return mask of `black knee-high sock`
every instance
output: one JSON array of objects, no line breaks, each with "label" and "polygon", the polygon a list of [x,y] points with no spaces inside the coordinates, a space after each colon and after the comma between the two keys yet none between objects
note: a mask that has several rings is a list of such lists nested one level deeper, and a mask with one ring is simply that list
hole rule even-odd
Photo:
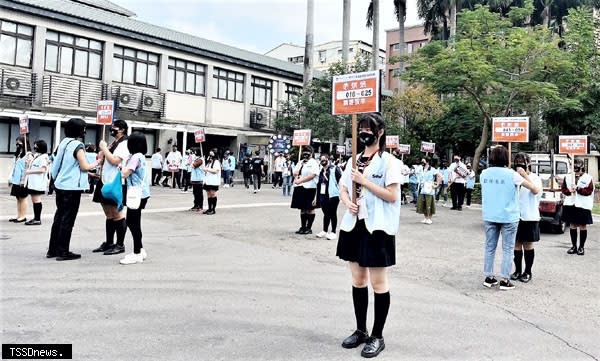
[{"label": "black knee-high sock", "polygon": [[522,265],[523,251],[521,250],[516,250],[515,248],[514,253],[514,257],[515,271],[519,273],[522,273]]},{"label": "black knee-high sock", "polygon": [[352,293],[354,309],[356,320],[356,329],[367,333],[366,322],[367,318],[368,302],[368,287],[359,288],[352,286]]},{"label": "black knee-high sock", "polygon": [[525,266],[525,273],[530,274],[531,274],[531,270],[534,260],[535,254],[535,250],[533,249],[529,250],[525,250],[524,252]]},{"label": "black knee-high sock", "polygon": [[372,331],[371,336],[379,338],[383,338],[382,334],[383,330],[387,317],[389,309],[390,303],[390,295],[389,290],[388,292],[379,294],[374,292],[374,313],[375,317]]},{"label": "black knee-high sock", "polygon": [[115,226],[115,222],[111,219],[106,219],[105,225],[106,231],[106,244],[112,245],[114,242]]},{"label": "black knee-high sock", "polygon": [[213,199],[215,198],[210,197],[212,198],[208,198],[207,202],[208,204],[208,210],[213,210]]},{"label": "black knee-high sock", "polygon": [[216,209],[217,203],[217,197],[213,197],[212,200],[213,198],[213,205],[212,210],[214,211]]},{"label": "black knee-high sock", "polygon": [[307,218],[307,228],[310,229],[311,229],[315,218],[315,214],[306,214]]},{"label": "black knee-high sock", "polygon": [[580,248],[584,248],[585,243],[587,239],[587,230],[580,230]]},{"label": "black knee-high sock", "polygon": [[570,236],[573,248],[577,248],[577,229],[570,228]]},{"label": "black knee-high sock", "polygon": [[126,219],[125,218],[115,221],[114,221],[117,238],[117,245],[122,246],[124,246],[124,241],[127,229],[127,226]]},{"label": "black knee-high sock", "polygon": [[301,228],[306,228],[307,220],[308,220],[307,215],[308,214],[302,213],[300,214],[301,224]]},{"label": "black knee-high sock", "polygon": [[41,201],[40,203],[33,203],[34,219],[40,221],[41,219],[42,205]]}]

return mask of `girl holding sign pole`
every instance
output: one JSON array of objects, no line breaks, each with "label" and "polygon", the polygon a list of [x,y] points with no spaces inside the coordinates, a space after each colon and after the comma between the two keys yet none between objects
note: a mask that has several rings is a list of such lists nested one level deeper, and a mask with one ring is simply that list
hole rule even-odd
[{"label": "girl holding sign pole", "polygon": [[11,222],[18,223],[27,221],[25,217],[27,209],[27,191],[23,185],[25,175],[26,161],[25,157],[27,153],[26,145],[24,136],[22,135],[16,138],[16,147],[14,163],[10,178],[9,179],[9,185],[11,188],[10,195],[15,197],[17,200],[17,216],[8,220]]},{"label": "girl holding sign pole", "polygon": [[[585,172],[584,164],[583,160],[578,158],[574,162],[574,172],[565,176],[562,185],[562,192],[565,196],[563,210],[562,219],[570,225],[570,235],[572,246],[566,253],[570,254],[584,255],[584,248],[587,237],[587,225],[593,223],[591,212],[594,201],[594,183],[592,177]],[[577,229],[579,229],[579,248],[577,245]]]},{"label": "girl holding sign pole", "polygon": [[[385,121],[379,113],[369,113],[360,116],[358,124],[359,140],[365,147],[364,151],[357,156],[356,163],[346,167],[340,182],[340,198],[347,208],[341,223],[337,251],[338,257],[349,262],[352,278],[352,295],[357,329],[341,343],[343,348],[354,348],[366,343],[361,353],[363,357],[376,357],[385,347],[383,332],[390,304],[390,296],[387,272],[387,268],[395,264],[395,236],[398,231],[400,215],[400,186],[402,175],[400,171],[400,161],[385,151]],[[368,302],[368,288],[369,280],[374,292],[374,321],[370,337],[366,325]],[[353,182],[358,184],[356,194],[352,194]]]},{"label": "girl holding sign pole", "polygon": [[292,197],[291,208],[300,209],[301,228],[295,234],[312,234],[312,227],[315,217],[315,210],[316,206],[312,203],[315,198],[317,189],[318,176],[320,169],[319,164],[313,157],[314,152],[312,146],[304,146],[302,150],[302,160],[296,166],[293,172],[294,178],[294,188]]}]

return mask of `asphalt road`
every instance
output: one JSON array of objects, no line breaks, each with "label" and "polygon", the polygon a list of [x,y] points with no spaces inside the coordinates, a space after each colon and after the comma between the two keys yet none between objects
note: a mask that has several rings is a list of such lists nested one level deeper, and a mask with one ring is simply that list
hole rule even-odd
[{"label": "asphalt road", "polygon": [[[290,200],[268,186],[255,195],[238,186],[220,191],[216,216],[206,216],[184,210],[191,207],[192,193],[153,187],[153,195],[143,216],[144,245],[149,257],[143,264],[124,266],[117,263],[120,256],[107,256],[91,253],[104,239],[104,218],[99,206],[84,194],[71,245],[72,251],[82,253],[82,260],[58,262],[44,258],[54,207],[52,197],[45,197],[43,225],[38,227],[6,222],[14,213],[15,202],[5,189],[0,192],[1,332],[2,343],[72,343],[74,360],[361,360],[360,349],[347,350],[340,347],[341,340],[355,329],[348,265],[335,257],[336,242],[292,233],[299,227],[298,211],[289,208]],[[600,240],[596,227],[590,227],[585,256],[567,255],[568,235],[543,234],[537,249],[532,281],[507,292],[482,287],[483,235],[480,210],[475,207],[459,212],[439,207],[433,225],[423,225],[411,204],[402,207],[400,232],[397,237],[397,265],[390,270],[392,304],[384,333],[387,348],[377,359],[391,360],[600,360],[600,293],[595,279],[600,275]],[[320,211],[312,231],[318,232],[323,220]],[[371,292],[368,325],[372,326],[373,300]],[[128,253],[133,249],[129,233],[125,241]]]}]

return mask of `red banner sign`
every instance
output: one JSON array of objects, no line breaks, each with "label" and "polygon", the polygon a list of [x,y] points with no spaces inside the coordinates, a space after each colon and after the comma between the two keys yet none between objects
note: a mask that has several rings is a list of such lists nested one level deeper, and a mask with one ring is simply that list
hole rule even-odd
[{"label": "red banner sign", "polygon": [[559,153],[564,154],[573,154],[584,155],[589,153],[589,140],[587,135],[574,135],[572,136],[559,136]]},{"label": "red banner sign", "polygon": [[492,141],[497,142],[523,142],[525,143],[529,142],[529,117],[494,117],[492,124]]},{"label": "red banner sign", "polygon": [[29,120],[28,115],[22,115],[19,120],[20,133],[21,135],[30,133],[29,132]]},{"label": "red banner sign", "polygon": [[114,109],[114,104],[113,100],[99,100],[97,106],[97,124],[110,125],[113,123]]},{"label": "red banner sign", "polygon": [[407,144],[399,144],[397,149],[398,149],[399,154],[410,154],[411,150],[411,146]]},{"label": "red banner sign", "polygon": [[338,115],[379,112],[380,108],[380,83],[381,72],[378,70],[334,76],[332,82],[332,115]]},{"label": "red banner sign", "polygon": [[311,139],[311,130],[309,129],[307,130],[295,130],[293,136],[293,146],[303,146],[310,145]]},{"label": "red banner sign", "polygon": [[199,129],[194,132],[194,135],[196,143],[201,143],[205,141],[205,130],[203,129]]},{"label": "red banner sign", "polygon": [[435,143],[429,142],[423,142],[422,140],[420,151],[426,153],[435,153]]}]

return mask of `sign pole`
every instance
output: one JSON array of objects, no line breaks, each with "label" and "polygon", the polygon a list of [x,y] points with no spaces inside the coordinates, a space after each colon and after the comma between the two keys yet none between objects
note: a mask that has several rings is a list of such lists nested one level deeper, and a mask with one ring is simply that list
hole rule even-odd
[{"label": "sign pole", "polygon": [[[352,118],[352,162],[351,167],[354,168],[356,167],[357,145],[357,115],[353,113]],[[357,204],[357,183],[353,182],[352,187],[352,200],[354,204]]]},{"label": "sign pole", "polygon": [[509,156],[508,163],[509,168],[511,168],[512,164],[512,142],[508,142],[508,150]]},{"label": "sign pole", "polygon": [[104,124],[102,128],[102,140],[105,140],[105,133],[106,125]]},{"label": "sign pole", "polygon": [[299,148],[298,162],[299,164],[302,158],[302,145],[300,145]]}]

